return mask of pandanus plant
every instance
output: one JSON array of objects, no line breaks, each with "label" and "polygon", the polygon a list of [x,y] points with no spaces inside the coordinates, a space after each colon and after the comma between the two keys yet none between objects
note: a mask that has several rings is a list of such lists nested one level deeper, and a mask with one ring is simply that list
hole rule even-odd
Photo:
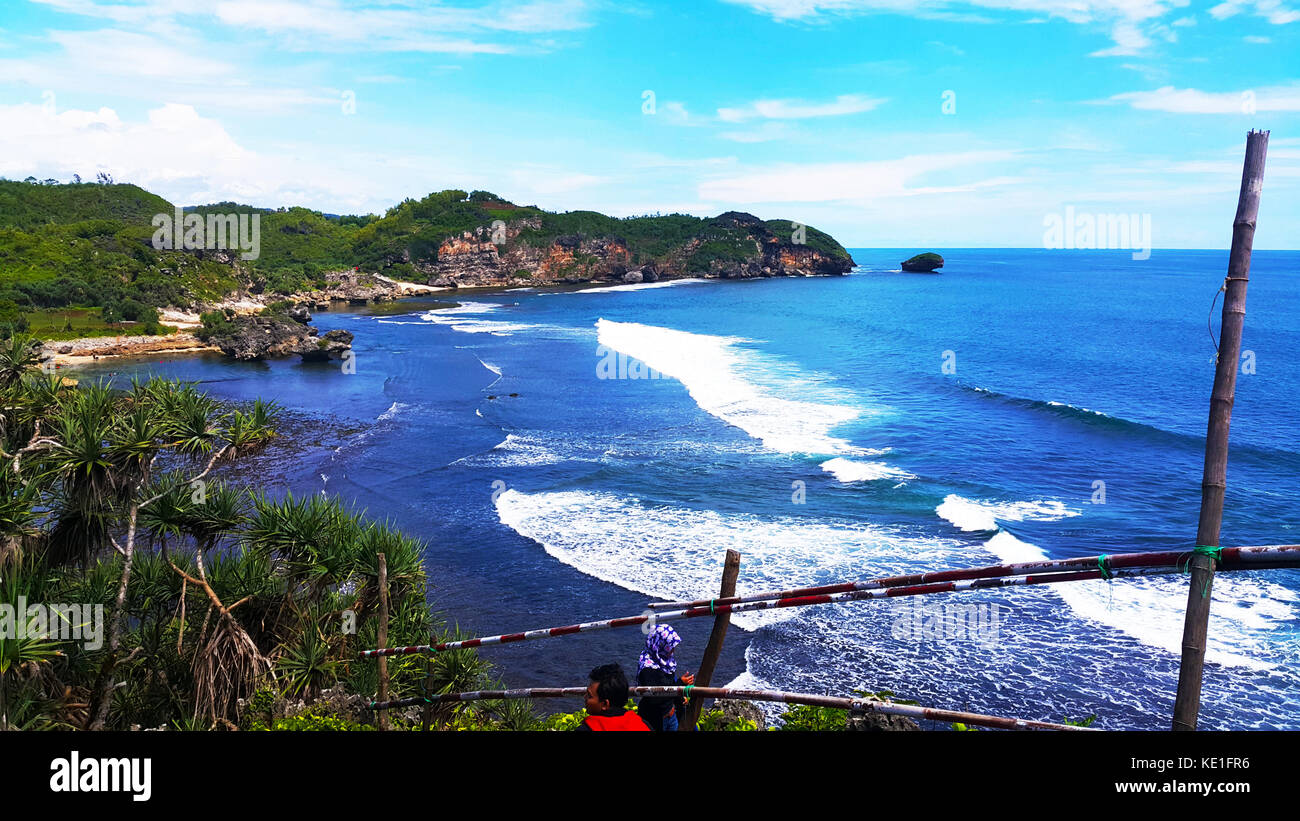
[{"label": "pandanus plant", "polygon": [[57,643],[41,633],[49,626],[40,624],[34,616],[30,617],[25,608],[19,610],[18,605],[27,601],[38,602],[44,600],[44,589],[48,580],[40,564],[29,561],[21,561],[0,579],[0,601],[13,609],[15,630],[12,635],[0,634],[0,731],[11,729],[11,714],[15,712],[16,701],[24,700],[32,690],[25,685],[33,678],[48,670],[48,663],[60,655]]},{"label": "pandanus plant", "polygon": [[11,385],[20,381],[28,371],[40,363],[39,344],[33,337],[23,334],[15,334],[6,340],[0,340],[0,387]]},{"label": "pandanus plant", "polygon": [[[104,728],[121,647],[125,598],[129,587],[141,513],[169,496],[177,485],[202,483],[218,461],[230,455],[242,455],[266,443],[273,435],[274,407],[264,404],[248,412],[223,413],[217,404],[190,385],[156,380],[133,383],[127,391],[117,391],[102,382],[60,393],[44,421],[47,432],[26,461],[51,490],[49,557],[54,562],[77,560],[84,564],[95,554],[110,547],[123,557],[121,576],[109,619],[107,649],[91,699],[88,728]],[[254,658],[254,667],[266,666],[251,641],[229,614],[230,607],[221,602],[207,585],[201,563],[195,577],[172,562],[172,570],[205,591],[221,614],[213,639],[230,643]],[[228,507],[178,523],[180,529],[211,546],[224,521],[230,525]],[[156,536],[163,538],[171,526],[158,517],[151,526]],[[160,490],[154,481],[160,468],[172,482]],[[223,490],[211,496],[223,504],[232,499]],[[0,380],[4,379],[0,356]]]}]

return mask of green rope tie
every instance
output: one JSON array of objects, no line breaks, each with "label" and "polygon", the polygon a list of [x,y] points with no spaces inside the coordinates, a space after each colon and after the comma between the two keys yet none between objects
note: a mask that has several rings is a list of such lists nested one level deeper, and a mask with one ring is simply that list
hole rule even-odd
[{"label": "green rope tie", "polygon": [[689,702],[690,696],[691,691],[694,689],[695,685],[685,685],[683,691],[683,697],[685,701]]},{"label": "green rope tie", "polygon": [[1109,554],[1103,554],[1098,557],[1097,561],[1099,569],[1104,579],[1109,581],[1113,579],[1113,574],[1107,566],[1106,562],[1109,557]]},{"label": "green rope tie", "polygon": [[710,612],[711,614],[715,614],[715,604],[716,600],[710,600]]},{"label": "green rope tie", "polygon": [[[1202,555],[1210,557],[1214,561],[1216,569],[1222,560],[1221,547],[1209,545],[1196,545],[1193,551],[1186,554],[1184,558],[1180,558],[1178,565],[1181,573],[1190,573],[1192,561],[1196,555]],[[1207,597],[1211,581],[1208,577],[1201,593],[1203,598]]]}]

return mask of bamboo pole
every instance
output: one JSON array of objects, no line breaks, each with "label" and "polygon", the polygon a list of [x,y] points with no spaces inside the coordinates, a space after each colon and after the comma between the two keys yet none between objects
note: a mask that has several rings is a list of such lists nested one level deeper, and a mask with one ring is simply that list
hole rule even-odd
[{"label": "bamboo pole", "polygon": [[[378,629],[378,640],[381,645],[386,643],[388,630],[389,613],[388,580],[386,557],[385,553],[376,553],[378,564],[378,572],[380,619]],[[388,700],[389,680],[387,658],[381,658],[379,662],[379,674],[378,697],[380,701]],[[381,712],[378,718],[378,730],[387,732],[390,728],[387,712]]]},{"label": "bamboo pole", "polygon": [[1199,551],[1201,547],[1219,547],[1226,479],[1230,420],[1235,397],[1236,376],[1239,365],[1251,255],[1264,171],[1269,131],[1252,131],[1248,133],[1237,211],[1235,216],[1222,315],[1220,339],[1207,430],[1200,513],[1197,536],[1198,552],[1192,559],[1179,674],[1172,730],[1195,731],[1199,709],[1214,568],[1211,557]]},{"label": "bamboo pole", "polygon": [[[1097,732],[1093,728],[908,705],[874,699],[841,697],[780,691],[693,687],[690,693],[691,697],[702,698],[779,702],[903,716],[915,719],[927,719],[950,723],[956,722],[999,729],[1016,730],[1049,730]],[[437,703],[517,699],[552,698],[579,698],[585,694],[586,687],[564,688],[530,688],[507,690],[474,691],[441,695],[428,700],[419,697],[370,704],[370,709],[378,711],[401,708],[430,701]],[[679,686],[651,687],[629,687],[629,695],[633,697],[658,697],[682,695],[688,688]]]},{"label": "bamboo pole", "polygon": [[[426,700],[432,697],[434,669],[434,662],[431,654],[426,663],[426,677],[424,683],[424,692]],[[422,720],[421,731],[425,732],[429,731],[432,721],[433,711],[433,701],[426,701],[422,714]]]},{"label": "bamboo pole", "polygon": [[[654,613],[438,644],[373,649],[360,652],[362,658],[419,653],[430,653],[562,636],[599,630],[641,625],[652,619],[658,622],[750,611],[995,588],[1036,585],[1102,579],[1182,573],[1192,553],[1185,551],[1177,555],[1183,558],[1175,563],[1145,567],[1114,567],[1100,557],[1092,557],[1094,570],[1002,577],[996,577],[841,592]],[[1234,571],[1300,567],[1300,545],[1223,548],[1221,571]]]},{"label": "bamboo pole", "polygon": [[[730,613],[726,612],[716,616],[694,684],[701,688],[709,687],[723,645],[730,621]],[[727,549],[720,589],[720,598],[730,597],[734,594],[740,566],[740,552]],[[696,728],[702,708],[702,699],[692,698],[687,706],[685,715],[679,723],[678,731],[690,731]]]}]

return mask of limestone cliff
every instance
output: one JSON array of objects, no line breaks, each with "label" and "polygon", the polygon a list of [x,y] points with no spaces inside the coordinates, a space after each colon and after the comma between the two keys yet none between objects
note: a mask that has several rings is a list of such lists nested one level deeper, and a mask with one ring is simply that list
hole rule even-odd
[{"label": "limestone cliff", "polygon": [[[479,226],[447,238],[438,245],[433,260],[417,261],[405,258],[428,284],[446,287],[570,283],[605,281],[636,283],[687,277],[739,278],[844,274],[854,265],[847,253],[823,233],[816,245],[808,242],[808,228],[783,221],[766,222],[746,212],[728,212],[710,220],[701,220],[675,242],[644,242],[614,233],[619,225],[597,226],[608,231],[571,233],[545,237],[542,219],[531,217]],[[677,218],[640,218],[648,221]]]}]

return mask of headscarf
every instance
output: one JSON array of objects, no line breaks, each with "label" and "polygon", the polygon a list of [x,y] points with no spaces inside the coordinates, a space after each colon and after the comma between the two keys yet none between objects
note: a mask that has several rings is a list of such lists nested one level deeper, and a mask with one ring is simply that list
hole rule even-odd
[{"label": "headscarf", "polygon": [[647,636],[645,649],[639,656],[639,669],[651,668],[660,670],[669,675],[675,675],[676,661],[673,650],[682,641],[674,628],[668,625],[657,625]]}]

